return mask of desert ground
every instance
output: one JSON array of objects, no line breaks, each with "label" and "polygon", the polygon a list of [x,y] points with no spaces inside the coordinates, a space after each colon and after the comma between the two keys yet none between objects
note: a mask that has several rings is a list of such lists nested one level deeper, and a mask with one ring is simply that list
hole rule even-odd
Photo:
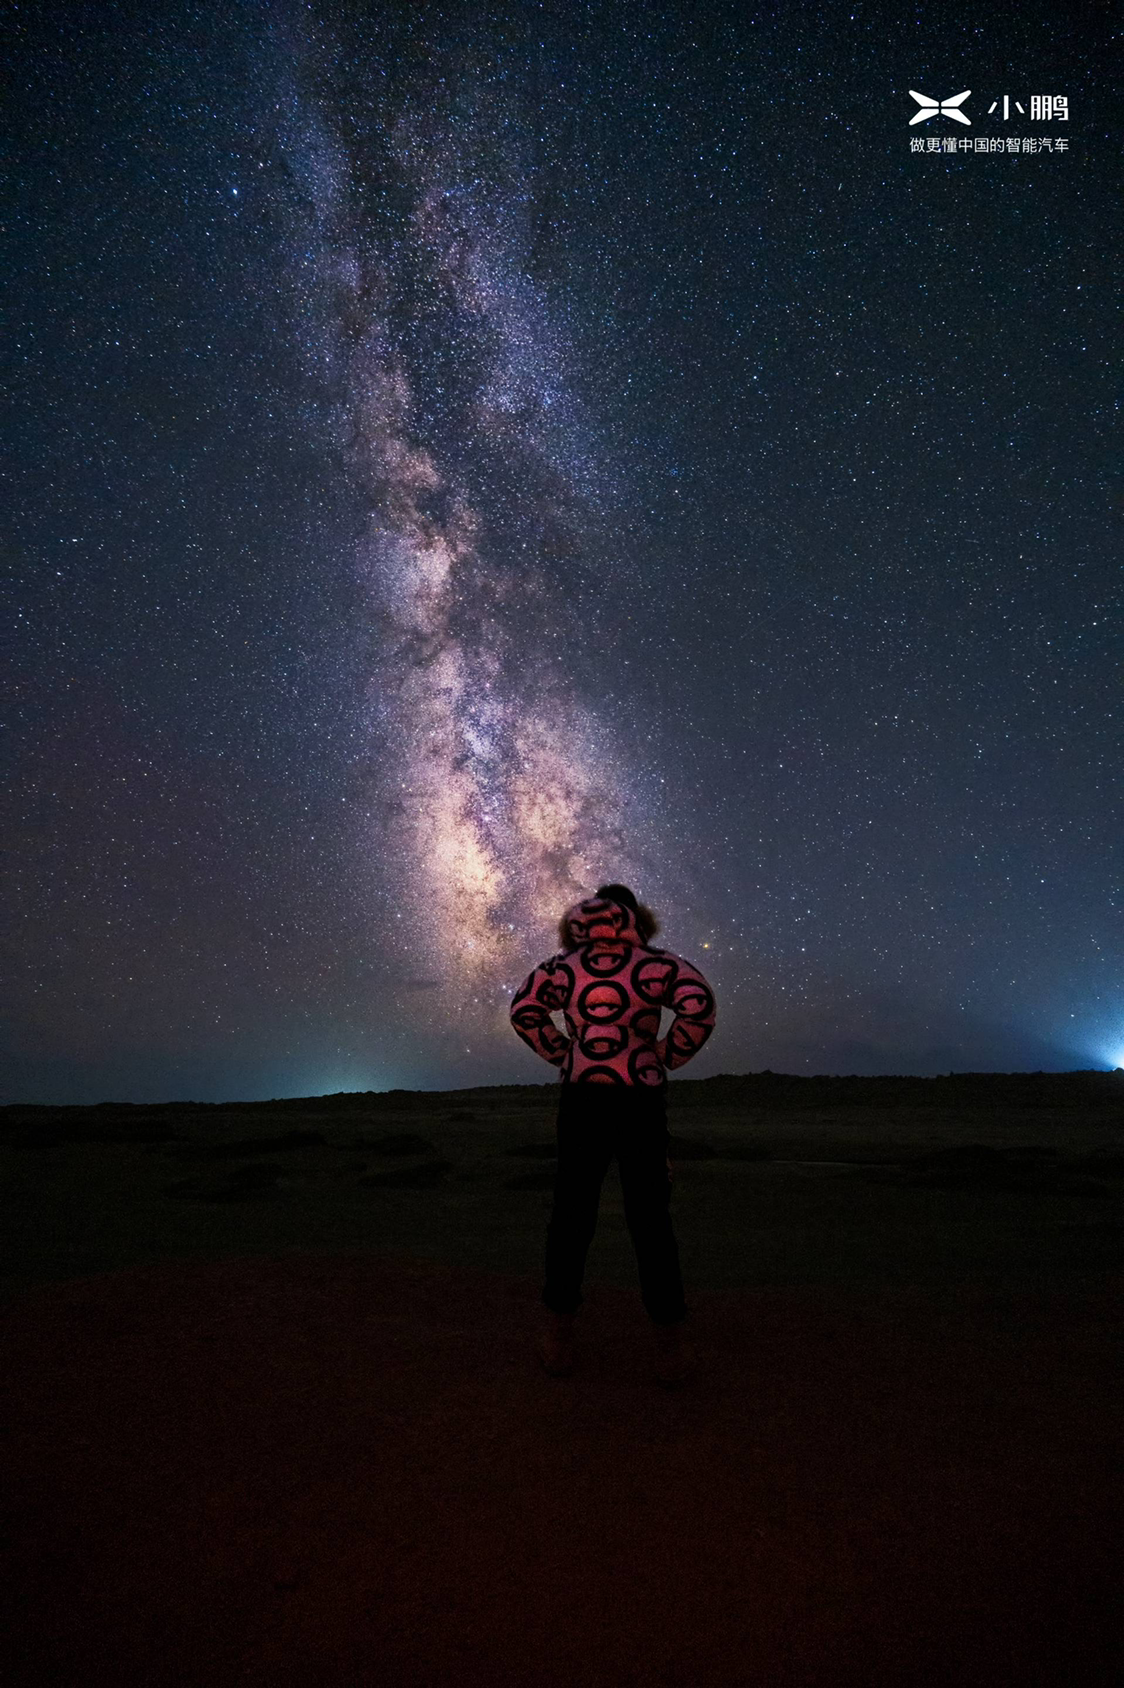
[{"label": "desert ground", "polygon": [[767,1073],[672,1082],[672,1200],[698,1368],[675,1390],[657,1386],[615,1168],[607,1175],[578,1324],[578,1364],[569,1378],[548,1378],[533,1353],[553,1170],[554,1085],[367,1094],[243,1104],[1,1109],[6,1682],[127,1684],[670,1685],[1016,1685],[1113,1684],[1121,1675],[1120,1289],[1124,1280],[1124,1073],[805,1079]]}]

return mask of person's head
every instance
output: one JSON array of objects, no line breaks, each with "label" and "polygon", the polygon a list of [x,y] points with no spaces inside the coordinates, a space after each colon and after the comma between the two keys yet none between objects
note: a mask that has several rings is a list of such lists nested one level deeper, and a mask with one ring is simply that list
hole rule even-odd
[{"label": "person's head", "polygon": [[[599,885],[594,896],[616,902],[631,912],[642,943],[647,944],[660,929],[659,921],[651,909],[639,901],[629,887],[616,883]],[[563,915],[559,923],[559,934],[563,949],[568,950],[575,946],[567,915]]]}]

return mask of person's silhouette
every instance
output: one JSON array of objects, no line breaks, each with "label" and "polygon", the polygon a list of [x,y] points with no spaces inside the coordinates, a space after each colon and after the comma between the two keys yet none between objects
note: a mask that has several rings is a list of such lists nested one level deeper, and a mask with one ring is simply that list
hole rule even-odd
[{"label": "person's silhouette", "polygon": [[[551,1315],[538,1349],[549,1372],[565,1374],[573,1367],[573,1318],[583,1299],[581,1289],[587,1253],[595,1231],[602,1182],[614,1154],[618,1162],[627,1224],[637,1257],[643,1305],[656,1326],[662,1354],[657,1376],[675,1382],[690,1366],[680,1327],[687,1316],[678,1252],[669,1211],[671,1176],[666,1109],[667,1073],[687,1063],[705,1043],[715,1024],[714,992],[698,968],[680,956],[651,944],[659,923],[627,886],[613,883],[568,908],[559,923],[560,950],[534,968],[512,997],[510,1016],[515,1032],[542,1058],[560,1069],[561,1085],[557,1123],[558,1163],[547,1240],[543,1302]],[[663,1008],[675,1016],[666,1036],[659,1035]],[[563,1016],[565,1032],[553,1020],[555,1012]]]}]

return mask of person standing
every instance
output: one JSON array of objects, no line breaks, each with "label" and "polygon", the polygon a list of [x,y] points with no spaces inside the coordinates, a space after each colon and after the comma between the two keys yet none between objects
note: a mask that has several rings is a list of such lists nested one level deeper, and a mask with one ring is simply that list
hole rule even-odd
[{"label": "person standing", "polygon": [[[547,1239],[543,1302],[549,1317],[538,1343],[538,1355],[551,1375],[568,1375],[574,1364],[574,1318],[584,1299],[581,1290],[587,1253],[595,1231],[602,1183],[611,1160],[617,1156],[627,1224],[637,1258],[642,1302],[655,1328],[658,1381],[675,1384],[690,1373],[694,1360],[682,1328],[688,1316],[669,1205],[672,1174],[666,1111],[667,1073],[688,1063],[708,1039],[715,1024],[715,997],[697,966],[650,942],[660,928],[654,915],[626,885],[607,884],[566,910],[559,923],[560,950],[534,968],[513,995],[509,1013],[515,1033],[540,1057],[561,1070],[561,1088],[557,1120],[558,1162]],[[661,1010],[667,1008],[675,1016],[665,1037],[660,1036]],[[553,1020],[561,1011],[565,1032]]]}]

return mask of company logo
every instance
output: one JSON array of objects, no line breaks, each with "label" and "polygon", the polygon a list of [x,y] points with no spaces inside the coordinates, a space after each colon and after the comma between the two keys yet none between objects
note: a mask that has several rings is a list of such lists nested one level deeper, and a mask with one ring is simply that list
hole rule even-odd
[{"label": "company logo", "polygon": [[910,120],[910,126],[924,122],[935,115],[945,115],[964,125],[970,126],[970,120],[959,108],[962,102],[969,97],[971,90],[967,90],[947,100],[937,101],[913,90],[909,90],[910,95],[921,108]]},{"label": "company logo", "polygon": [[[938,130],[925,136],[909,137],[908,144],[910,153],[957,155],[968,152],[1015,154],[1059,153],[1071,149],[1067,135],[1018,136],[987,134],[987,119],[980,119],[982,126],[972,138]],[[1031,123],[1070,123],[1069,96],[1035,94],[1018,98],[1007,95],[996,96],[987,107],[987,116],[1005,125],[1010,121],[1012,108],[1024,119],[1027,114],[1027,99]],[[937,100],[914,90],[907,91],[920,108],[909,118],[909,126],[923,124],[933,117],[945,116],[962,126],[971,127],[971,121],[961,109],[972,90],[966,90],[948,99]],[[976,97],[986,101],[989,91]]]}]

